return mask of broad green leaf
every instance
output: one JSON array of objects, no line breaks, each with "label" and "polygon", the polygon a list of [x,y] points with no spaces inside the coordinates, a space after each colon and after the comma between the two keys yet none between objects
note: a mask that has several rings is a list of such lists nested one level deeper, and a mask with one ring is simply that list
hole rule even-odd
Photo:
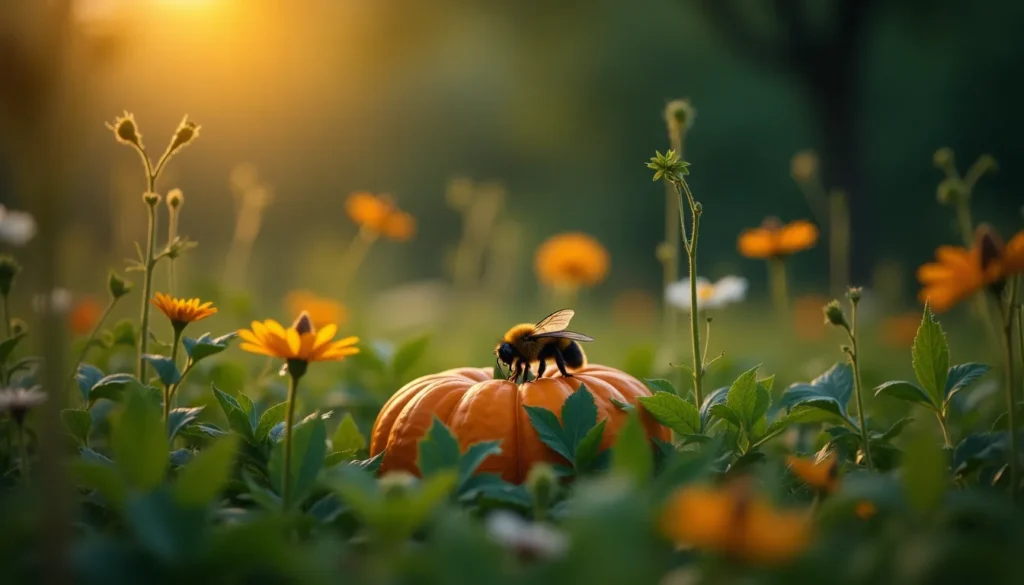
[{"label": "broad green leaf", "polygon": [[88,446],[89,440],[89,435],[92,424],[92,416],[90,411],[79,409],[65,409],[61,411],[61,418],[68,433],[82,446]]},{"label": "broad green leaf", "polygon": [[651,391],[656,393],[659,392],[669,393],[674,395],[678,394],[674,385],[669,380],[663,379],[644,379],[643,382]]},{"label": "broad green leaf", "polygon": [[358,451],[366,448],[367,444],[366,440],[358,428],[354,419],[350,413],[346,413],[332,437],[332,445],[335,450],[344,452],[351,451]]},{"label": "broad green leaf", "polygon": [[766,427],[763,433],[756,435],[752,439],[749,449],[752,450],[762,445],[771,439],[783,433],[791,426],[795,424],[788,414],[781,416]]},{"label": "broad green leaf", "polygon": [[759,366],[742,373],[731,386],[726,397],[726,406],[737,415],[741,427],[749,432],[757,421],[761,418],[770,406],[770,396],[763,386],[759,386],[756,377]]},{"label": "broad green leaf", "polygon": [[669,428],[679,434],[693,434],[700,433],[701,427],[700,415],[696,407],[674,393],[658,392],[651,396],[644,396],[637,398],[646,411],[659,423]]},{"label": "broad green leaf", "polygon": [[640,421],[638,413],[630,413],[625,424],[620,431],[612,450],[612,472],[618,475],[629,478],[638,486],[643,486],[649,481],[654,469],[654,462],[652,450],[644,429]]},{"label": "broad green leaf", "polygon": [[71,461],[69,465],[71,473],[78,485],[95,491],[107,499],[110,503],[119,508],[123,508],[127,494],[127,488],[123,478],[111,464],[82,458]]},{"label": "broad green leaf", "polygon": [[724,404],[727,398],[729,387],[723,387],[715,390],[708,395],[703,399],[703,403],[698,406],[701,420],[704,427],[708,426],[708,422],[711,412],[711,408],[718,404]]},{"label": "broad green leaf", "polygon": [[0,364],[5,364],[22,339],[26,337],[27,333],[23,331],[0,342]]},{"label": "broad green leaf", "polygon": [[947,461],[940,444],[930,434],[919,428],[911,436],[906,447],[901,469],[903,482],[910,504],[920,512],[930,512],[938,507],[946,491],[949,480],[947,469]]},{"label": "broad green leaf", "polygon": [[533,500],[529,493],[521,486],[504,481],[499,475],[491,473],[483,473],[474,475],[459,485],[459,500],[465,502],[479,502],[483,501],[494,504],[513,507],[528,511],[533,505]]},{"label": "broad green leaf", "polygon": [[627,402],[623,402],[613,398],[610,398],[610,402],[618,409],[624,412],[628,412],[637,408],[632,404]]},{"label": "broad green leaf", "polygon": [[743,422],[738,413],[737,413],[724,403],[722,403],[713,405],[710,409],[710,415],[721,419],[738,428],[742,428]]},{"label": "broad green leaf", "polygon": [[872,433],[871,440],[882,442],[887,442],[898,436],[907,426],[915,420],[913,417],[905,417],[898,420],[883,433]]},{"label": "broad green leaf", "polygon": [[355,461],[351,462],[350,465],[358,468],[364,470],[369,473],[376,473],[381,466],[386,450],[365,460]]},{"label": "broad green leaf", "polygon": [[932,398],[916,385],[910,382],[902,381],[890,381],[878,386],[874,391],[875,396],[887,396],[908,402],[920,404],[928,407],[936,411],[940,407],[932,402]]},{"label": "broad green leaf", "polygon": [[282,494],[285,481],[291,481],[291,506],[299,506],[314,484],[319,472],[323,467],[327,449],[326,442],[326,428],[322,418],[314,417],[304,424],[297,425],[293,428],[291,445],[292,451],[292,466],[290,478],[284,478],[283,458],[286,440],[273,446],[268,469],[275,490]]},{"label": "broad green leaf", "polygon": [[208,357],[222,352],[228,348],[228,344],[237,336],[237,333],[233,332],[223,336],[213,339],[208,332],[197,339],[186,337],[182,337],[182,344],[185,349],[188,356],[193,362],[198,362]]},{"label": "broad green leaf", "polygon": [[324,465],[326,467],[333,467],[341,463],[352,460],[354,459],[356,452],[354,451],[346,451],[344,452],[334,451],[329,453],[325,456]]},{"label": "broad green leaf", "polygon": [[181,374],[173,360],[169,357],[155,354],[147,354],[142,357],[154,368],[164,386],[168,386],[179,383],[181,379]]},{"label": "broad green leaf", "polygon": [[460,486],[467,482],[485,460],[492,455],[500,455],[502,451],[500,444],[502,442],[495,440],[476,443],[470,446],[460,458],[458,463],[459,471],[459,478],[458,482]]},{"label": "broad green leaf", "polygon": [[776,376],[774,374],[768,377],[757,381],[758,386],[762,388],[766,392],[770,395],[773,389]]},{"label": "broad green leaf", "polygon": [[559,420],[554,413],[542,407],[524,405],[532,425],[542,442],[571,463],[574,459],[574,450],[569,447]]},{"label": "broad green leaf", "polygon": [[805,424],[826,423],[849,426],[851,422],[835,412],[835,409],[829,410],[822,409],[809,404],[802,404],[793,408],[785,415],[785,419],[792,424]]},{"label": "broad green leaf", "polygon": [[577,447],[587,434],[597,423],[597,408],[593,396],[582,383],[578,389],[569,396],[563,404],[561,411],[561,419],[566,441],[566,446],[570,453],[574,453]]},{"label": "broad green leaf", "polygon": [[254,437],[257,442],[261,443],[267,439],[271,430],[278,424],[282,422],[286,416],[288,403],[282,402],[266,409],[259,419],[258,424],[254,432]]},{"label": "broad green leaf", "polygon": [[185,408],[175,408],[168,414],[167,431],[169,440],[173,440],[176,435],[184,428],[198,419],[205,407],[204,405],[199,407]]},{"label": "broad green leaf", "polygon": [[972,362],[953,366],[949,369],[944,394],[944,400],[947,404],[958,392],[966,388],[986,374],[991,368],[984,364]]},{"label": "broad green leaf", "polygon": [[585,471],[589,470],[600,454],[600,447],[607,420],[602,420],[597,425],[592,428],[577,446],[574,453],[574,466],[577,472]]},{"label": "broad green leaf", "polygon": [[248,414],[234,397],[220,390],[214,384],[212,388],[215,396],[232,429],[250,443],[256,443],[253,427]]},{"label": "broad green leaf", "polygon": [[76,374],[76,381],[83,399],[86,403],[90,403],[90,391],[104,376],[103,372],[98,368],[89,364],[81,364]]},{"label": "broad green leaf", "polygon": [[967,435],[954,449],[952,469],[955,475],[962,476],[967,475],[979,466],[985,463],[994,462],[1002,463],[1006,461],[1006,455],[1009,439],[1008,433],[1000,432]]},{"label": "broad green leaf", "polygon": [[168,463],[169,447],[161,413],[157,408],[138,392],[129,392],[123,408],[113,429],[111,442],[115,460],[119,469],[128,482],[140,491],[148,491],[157,487],[163,480]]},{"label": "broad green leaf", "polygon": [[459,443],[446,426],[435,416],[426,434],[419,442],[417,464],[422,475],[426,477],[436,474],[443,470],[458,468],[461,453]]},{"label": "broad green leaf", "polygon": [[258,504],[267,511],[276,512],[280,511],[282,507],[282,502],[280,496],[260,484],[247,472],[243,472],[243,479],[249,490],[250,497]]},{"label": "broad green leaf", "polygon": [[125,373],[119,373],[106,376],[102,378],[93,385],[88,394],[90,405],[100,398],[114,401],[119,401],[127,388],[141,388],[142,384],[133,375]]},{"label": "broad green leaf", "polygon": [[847,411],[847,407],[854,390],[854,381],[852,369],[849,364],[840,362],[810,383],[797,383],[788,387],[781,397],[780,406],[791,410],[800,405],[814,407],[836,415],[849,425],[855,425]]},{"label": "broad green leaf", "polygon": [[930,308],[926,305],[923,316],[922,322],[918,330],[912,349],[912,361],[915,374],[920,385],[926,392],[931,399],[932,404],[939,405],[943,403],[947,382],[949,366],[949,352],[946,338],[941,326],[935,318]]},{"label": "broad green leaf", "polygon": [[425,353],[430,341],[430,336],[422,336],[407,341],[398,346],[395,352],[392,362],[392,368],[396,378],[400,378],[405,375],[408,371]]},{"label": "broad green leaf", "polygon": [[236,436],[227,436],[212,443],[196,455],[179,473],[173,488],[174,497],[178,504],[185,507],[202,507],[210,504],[221,492],[230,478],[237,446]]}]

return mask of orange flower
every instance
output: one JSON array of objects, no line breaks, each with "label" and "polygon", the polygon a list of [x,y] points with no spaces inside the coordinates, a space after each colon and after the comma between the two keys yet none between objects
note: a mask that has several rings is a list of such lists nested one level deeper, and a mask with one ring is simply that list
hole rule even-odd
[{"label": "orange flower", "polygon": [[541,244],[535,255],[535,270],[539,280],[545,285],[560,288],[576,288],[582,286],[593,286],[604,280],[609,270],[609,254],[602,244],[592,237],[582,233],[564,233],[553,236]]},{"label": "orange flower", "polygon": [[867,501],[859,501],[855,506],[855,514],[861,519],[866,521],[875,516],[878,511],[877,507],[871,502]]},{"label": "orange flower", "polygon": [[344,305],[330,298],[320,296],[308,290],[296,290],[289,293],[285,299],[287,314],[297,316],[304,312],[308,313],[313,323],[333,323],[337,325],[343,324],[348,318],[348,310]]},{"label": "orange flower", "polygon": [[885,318],[881,325],[881,333],[883,342],[889,347],[898,348],[908,348],[912,346],[918,329],[921,323],[921,315],[918,313],[908,313],[900,315],[892,316]]},{"label": "orange flower", "polygon": [[679,490],[672,496],[661,522],[662,532],[678,544],[689,545],[702,549],[727,554],[744,561],[762,564],[783,564],[798,556],[809,544],[811,536],[810,517],[802,513],[776,510],[767,502],[750,493],[744,483],[720,489],[708,487],[686,487]]},{"label": "orange flower", "polygon": [[72,334],[77,337],[88,335],[96,325],[102,314],[103,308],[96,300],[91,297],[84,297],[74,304],[68,316],[68,320],[69,328]]},{"label": "orange flower", "polygon": [[919,295],[920,301],[929,303],[935,312],[944,312],[987,287],[1001,287],[1007,277],[1024,272],[1024,230],[1020,231],[1005,245],[997,232],[987,225],[981,225],[976,230],[973,246],[969,249],[953,246],[940,246],[936,251],[937,262],[925,264],[918,269],[917,276],[923,287]]},{"label": "orange flower", "polygon": [[763,259],[783,257],[812,247],[816,244],[819,234],[818,228],[811,222],[804,220],[799,220],[783,225],[775,218],[770,218],[765,220],[761,227],[745,230],[740,236],[738,242],[738,248],[741,254],[749,258]]},{"label": "orange flower", "polygon": [[353,346],[358,342],[358,338],[353,336],[333,341],[338,326],[330,322],[317,331],[308,313],[302,313],[291,327],[286,329],[275,320],[253,321],[249,330],[242,329],[238,332],[243,341],[240,348],[251,353],[301,362],[328,361],[343,361],[347,356],[359,353],[359,349]]},{"label": "orange flower", "polygon": [[375,234],[384,236],[390,239],[398,241],[406,241],[412,238],[416,229],[416,221],[411,215],[399,209],[388,195],[377,196],[366,192],[358,192],[350,195],[346,201],[346,211],[353,222]]},{"label": "orange flower", "polygon": [[183,329],[187,324],[204,319],[216,313],[218,308],[213,307],[211,302],[201,303],[199,298],[186,299],[174,298],[162,293],[156,293],[154,298],[149,301],[170,319],[175,329]]},{"label": "orange flower", "polygon": [[834,451],[830,451],[822,456],[814,458],[804,458],[793,456],[787,457],[787,463],[792,473],[810,486],[827,493],[831,493],[838,489],[839,484],[838,477],[838,457]]}]

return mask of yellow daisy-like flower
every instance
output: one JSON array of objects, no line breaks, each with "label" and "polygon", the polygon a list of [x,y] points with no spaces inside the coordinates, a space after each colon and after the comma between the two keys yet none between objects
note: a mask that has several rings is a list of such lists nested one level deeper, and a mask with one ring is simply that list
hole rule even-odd
[{"label": "yellow daisy-like flower", "polygon": [[392,199],[386,195],[375,195],[365,192],[358,192],[350,195],[346,201],[346,211],[352,221],[361,227],[375,233],[396,241],[407,241],[415,235],[416,227],[416,222],[414,217],[398,208]]},{"label": "yellow daisy-like flower", "polygon": [[212,302],[203,302],[198,298],[187,299],[175,298],[163,293],[156,293],[154,297],[150,302],[168,317],[175,329],[182,329],[189,323],[201,320],[217,313],[217,308],[213,307]]},{"label": "yellow daisy-like flower", "polygon": [[330,322],[317,331],[308,314],[303,312],[292,326],[286,329],[275,320],[253,321],[250,329],[237,332],[243,341],[240,348],[251,353],[293,361],[305,362],[326,361],[340,361],[351,355],[359,353],[359,349],[353,346],[360,340],[354,336],[347,337],[340,340],[333,339],[338,327]]},{"label": "yellow daisy-like flower", "polygon": [[348,309],[341,303],[330,298],[320,296],[310,290],[295,290],[288,293],[285,299],[285,307],[289,315],[297,316],[305,311],[313,323],[333,323],[339,326],[348,320]]},{"label": "yellow daisy-like flower", "polygon": [[593,286],[604,280],[608,273],[610,264],[608,251],[601,243],[591,236],[581,233],[564,233],[553,236],[541,244],[535,255],[535,269],[538,279],[545,285],[558,288],[576,288],[582,286]]},{"label": "yellow daisy-like flower", "polygon": [[969,249],[953,246],[941,246],[936,251],[937,262],[925,264],[918,269],[917,276],[923,287],[919,295],[921,302],[928,302],[935,312],[945,312],[987,287],[1001,286],[1008,277],[1024,272],[1024,231],[1018,232],[1005,246],[999,235],[989,226],[983,225],[976,228],[974,244]]},{"label": "yellow daisy-like flower", "polygon": [[741,254],[749,258],[764,259],[788,256],[796,252],[808,249],[814,246],[818,240],[819,230],[813,223],[805,220],[799,220],[783,225],[776,217],[765,220],[761,227],[745,230],[740,236],[738,242],[738,248]]},{"label": "yellow daisy-like flower", "polygon": [[838,466],[838,457],[834,451],[830,451],[823,456],[814,458],[804,458],[793,456],[787,457],[787,463],[792,473],[810,486],[827,493],[832,493],[839,487]]},{"label": "yellow daisy-like flower", "polygon": [[723,488],[700,486],[682,488],[671,497],[661,522],[662,533],[677,543],[728,555],[739,560],[761,564],[784,564],[799,555],[808,545],[811,539],[811,524],[809,516],[799,512],[776,510],[767,502],[753,494],[745,483],[740,482]]}]

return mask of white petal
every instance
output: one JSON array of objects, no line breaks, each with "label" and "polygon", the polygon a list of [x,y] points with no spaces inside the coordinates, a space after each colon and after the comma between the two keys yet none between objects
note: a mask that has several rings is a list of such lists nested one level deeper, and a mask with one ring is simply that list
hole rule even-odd
[{"label": "white petal", "polygon": [[747,291],[750,283],[744,278],[736,276],[726,276],[715,283],[715,291],[713,295],[721,304],[735,303],[744,300]]},{"label": "white petal", "polygon": [[0,241],[17,246],[22,246],[29,242],[35,235],[37,226],[34,217],[25,212],[5,210],[3,214],[0,214]]}]

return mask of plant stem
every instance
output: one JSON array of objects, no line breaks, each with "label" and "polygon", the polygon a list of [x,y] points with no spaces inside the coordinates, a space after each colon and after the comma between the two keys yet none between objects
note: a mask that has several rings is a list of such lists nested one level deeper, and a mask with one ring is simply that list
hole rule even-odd
[{"label": "plant stem", "polygon": [[[169,244],[177,238],[178,226],[178,217],[179,213],[177,209],[169,206],[168,233],[167,243]],[[173,256],[168,259],[168,293],[173,296],[176,286],[176,272],[175,259]]]},{"label": "plant stem", "polygon": [[953,448],[953,446],[945,419],[944,415],[941,411],[936,411],[936,416],[941,430],[943,435],[945,447],[949,448]]},{"label": "plant stem", "polygon": [[851,341],[852,349],[850,356],[854,372],[855,392],[858,411],[858,415],[861,437],[866,463],[869,470],[873,470],[874,467],[870,450],[869,439],[866,426],[866,416],[863,399],[857,330],[857,302],[851,301],[851,319],[852,323],[849,335]]},{"label": "plant stem", "polygon": [[[150,300],[152,292],[152,283],[155,264],[154,259],[156,240],[157,204],[148,205],[148,217],[147,248],[145,262],[145,271],[142,295],[142,304],[140,320],[140,332],[138,366],[137,372],[139,381],[145,384],[146,374],[146,361],[143,356],[147,353],[149,334]],[[154,183],[155,179],[151,177],[150,184]]]},{"label": "plant stem", "polygon": [[[700,408],[703,399],[702,382],[703,376],[702,355],[700,344],[699,312],[697,282],[697,255],[699,239],[700,212],[698,211],[696,202],[685,180],[680,180],[677,187],[677,197],[680,210],[680,221],[681,231],[688,258],[691,300],[690,313],[691,338],[693,357],[693,369],[695,405]],[[692,219],[691,237],[687,241],[684,218],[682,210],[683,200],[683,193],[685,193],[690,208]]]},{"label": "plant stem", "polygon": [[1008,412],[1008,421],[1010,445],[1010,459],[1009,463],[1010,477],[1010,493],[1012,501],[1016,501],[1019,484],[1018,466],[1019,468],[1016,410],[1015,389],[1016,383],[1013,344],[1013,326],[1015,315],[1019,284],[1019,280],[1015,277],[1010,280],[1010,294],[1008,302],[1003,311],[1004,315],[1005,360],[1007,384],[1006,389],[1006,397]]},{"label": "plant stem", "polygon": [[108,304],[97,321],[89,335],[72,369],[71,375],[67,385],[71,385],[76,379],[78,370],[85,359],[87,355],[92,343],[100,330],[112,311],[117,302],[120,297],[112,297]]},{"label": "plant stem", "polygon": [[777,312],[782,313],[788,309],[788,291],[787,274],[785,260],[781,258],[772,258],[768,260],[770,285],[772,292],[773,303]]},{"label": "plant stem", "polygon": [[[174,384],[168,384],[164,386],[164,407],[163,411],[165,427],[168,420],[171,407],[171,401],[173,394],[173,390],[180,381],[179,376],[179,382]],[[177,368],[177,358],[181,335],[184,328],[175,325],[173,342],[171,352],[171,361]]]},{"label": "plant stem", "polygon": [[282,502],[283,508],[286,512],[290,507],[292,481],[291,477],[292,441],[293,422],[297,390],[301,375],[289,367],[290,380],[287,401],[285,424],[283,471],[284,477],[282,481]]},{"label": "plant stem", "polygon": [[30,471],[30,465],[25,438],[24,428],[22,423],[18,423],[18,432],[19,450],[21,461],[22,478],[26,486],[31,486]]},{"label": "plant stem", "polygon": [[5,294],[2,297],[2,317],[4,321],[6,334],[8,338],[12,337],[13,333],[11,322],[9,304],[9,295]]}]

